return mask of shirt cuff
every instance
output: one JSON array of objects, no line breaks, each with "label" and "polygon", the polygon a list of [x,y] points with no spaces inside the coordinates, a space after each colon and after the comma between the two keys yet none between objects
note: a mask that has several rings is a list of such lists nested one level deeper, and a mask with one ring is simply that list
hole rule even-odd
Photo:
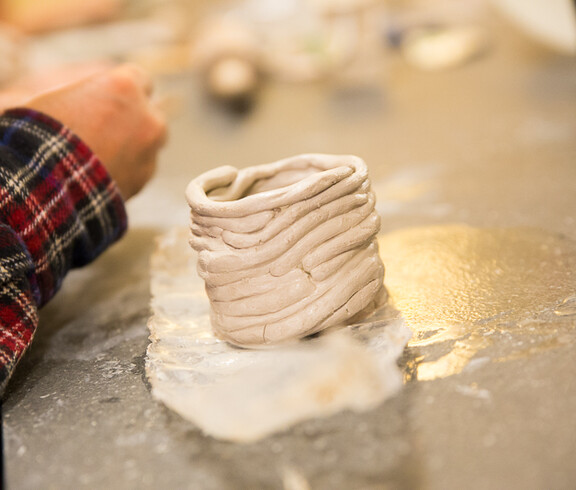
[{"label": "shirt cuff", "polygon": [[[27,196],[20,203],[21,212],[18,219],[10,223],[25,243],[36,267],[43,304],[55,293],[68,270],[91,262],[110,245],[122,236],[127,228],[127,216],[124,202],[118,187],[94,152],[82,140],[63,124],[46,114],[26,108],[16,108],[5,111],[2,115],[3,126],[0,132],[0,143],[18,153],[17,158],[22,164],[22,173],[26,176]],[[30,222],[35,222],[34,232],[30,232]]]}]

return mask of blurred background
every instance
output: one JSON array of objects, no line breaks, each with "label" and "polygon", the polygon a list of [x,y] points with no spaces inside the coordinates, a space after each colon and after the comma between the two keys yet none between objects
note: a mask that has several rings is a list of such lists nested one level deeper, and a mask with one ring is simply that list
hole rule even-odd
[{"label": "blurred background", "polygon": [[[249,0],[239,1],[165,0],[52,0],[40,3],[29,0],[3,0],[1,4],[0,50],[1,107],[19,104],[30,94],[84,76],[108,63],[137,62],[149,70],[156,80],[156,97],[168,114],[172,133],[158,176],[170,186],[221,163],[242,166],[269,161],[300,152],[356,153],[368,161],[376,181],[385,176],[388,195],[407,201],[409,192],[423,194],[425,184],[447,161],[454,172],[467,167],[471,173],[496,147],[505,152],[522,142],[560,138],[574,129],[558,123],[569,111],[564,96],[574,96],[574,58],[576,51],[576,25],[573,2],[569,0]],[[419,190],[391,174],[395,167],[418,173]],[[505,191],[517,198],[509,184],[503,189],[491,189],[500,196]],[[512,172],[511,165],[502,165],[499,172]]]},{"label": "blurred background", "polygon": [[[575,3],[567,0],[73,0],[0,0],[0,108],[20,104],[31,94],[86,75],[112,62],[137,62],[155,77],[155,97],[168,114],[170,137],[154,179],[127,205],[131,226],[125,238],[94,264],[70,274],[60,294],[44,311],[34,345],[18,369],[4,401],[5,454],[9,488],[193,488],[222,490],[243,488],[328,489],[573,489],[576,440],[574,371],[576,367],[576,279],[576,24]],[[150,259],[156,238],[171,228],[188,226],[188,209],[183,192],[189,180],[204,171],[223,164],[245,167],[307,152],[356,154],[367,161],[382,223],[381,251],[387,268],[385,284],[404,301],[406,317],[422,328],[401,361],[407,384],[398,396],[367,414],[345,413],[306,423],[253,445],[240,446],[211,439],[151,398],[144,368],[150,310]]]}]

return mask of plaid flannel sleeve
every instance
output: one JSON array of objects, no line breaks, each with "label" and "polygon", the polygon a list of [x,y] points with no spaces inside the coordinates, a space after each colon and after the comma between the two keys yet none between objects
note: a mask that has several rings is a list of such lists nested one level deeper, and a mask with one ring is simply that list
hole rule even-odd
[{"label": "plaid flannel sleeve", "polygon": [[0,392],[3,390],[15,366],[32,340],[38,321],[38,308],[47,302],[58,290],[66,273],[72,268],[88,263],[122,235],[128,225],[124,205],[116,185],[98,159],[85,144],[61,124],[46,115],[27,109],[11,109],[0,116]]}]

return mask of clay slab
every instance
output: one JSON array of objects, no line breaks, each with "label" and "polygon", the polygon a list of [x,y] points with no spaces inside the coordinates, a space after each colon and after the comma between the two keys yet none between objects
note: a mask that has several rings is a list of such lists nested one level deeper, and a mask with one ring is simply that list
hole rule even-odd
[{"label": "clay slab", "polygon": [[316,417],[323,417],[348,409],[361,412],[372,409],[397,392],[402,384],[402,375],[396,364],[411,334],[402,320],[392,313],[384,320],[359,324],[351,328],[337,329],[317,338],[259,350],[237,348],[215,337],[209,322],[209,303],[204,290],[204,283],[195,273],[196,253],[187,246],[187,230],[176,228],[159,238],[152,260],[151,290],[153,315],[149,322],[151,343],[147,351],[146,372],[152,387],[153,396],[199,427],[203,432],[220,439],[241,442],[253,441],[286,429],[300,421]]}]

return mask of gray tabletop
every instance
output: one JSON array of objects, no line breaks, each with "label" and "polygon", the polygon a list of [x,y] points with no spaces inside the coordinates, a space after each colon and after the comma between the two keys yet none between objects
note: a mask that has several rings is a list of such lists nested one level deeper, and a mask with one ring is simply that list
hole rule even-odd
[{"label": "gray tabletop", "polygon": [[[309,84],[265,83],[251,113],[236,118],[206,101],[195,77],[188,72],[160,78],[160,89],[179,100],[170,120],[171,136],[154,181],[128,205],[131,227],[126,237],[94,263],[70,274],[57,298],[43,310],[38,335],[5,394],[3,413],[7,481],[10,489],[146,488],[235,489],[276,488],[299,489],[574,489],[576,442],[576,355],[575,277],[576,235],[576,65],[573,58],[545,50],[501,22],[491,24],[492,49],[482,58],[450,70],[427,72],[411,67],[395,53],[388,54],[384,74],[361,85],[335,80]],[[415,339],[400,362],[406,381],[400,393],[369,413],[344,412],[325,419],[310,420],[256,443],[240,445],[212,439],[152,398],[144,369],[148,338],[150,260],[155,238],[173,227],[185,227],[189,218],[183,190],[191,177],[223,163],[243,167],[306,152],[355,153],[368,163],[382,218],[382,248],[391,292],[415,329]],[[469,271],[468,280],[451,283],[452,266]],[[418,260],[418,277],[408,284],[406,275]],[[425,341],[443,332],[452,333],[436,342]],[[437,278],[438,288],[417,283]],[[431,249],[437,252],[428,264],[426,258]]]}]

